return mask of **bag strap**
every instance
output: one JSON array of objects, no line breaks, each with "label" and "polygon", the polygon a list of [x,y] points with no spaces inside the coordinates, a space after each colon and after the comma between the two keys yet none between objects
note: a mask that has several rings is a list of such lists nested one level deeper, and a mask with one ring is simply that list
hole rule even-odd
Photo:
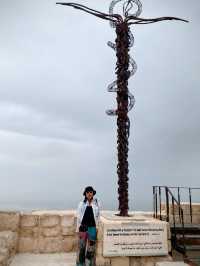
[{"label": "bag strap", "polygon": [[95,201],[98,207],[98,201],[96,197],[95,200]]}]

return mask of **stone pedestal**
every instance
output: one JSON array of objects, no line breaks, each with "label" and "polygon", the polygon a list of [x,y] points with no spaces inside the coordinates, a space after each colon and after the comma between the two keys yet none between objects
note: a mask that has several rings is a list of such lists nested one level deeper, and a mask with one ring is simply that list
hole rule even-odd
[{"label": "stone pedestal", "polygon": [[[105,259],[108,264],[109,260],[111,266],[140,266],[144,265],[149,266],[155,266],[157,262],[168,261],[172,261],[172,259],[169,255],[170,247],[169,243],[170,235],[169,226],[167,222],[156,220],[151,215],[147,215],[135,212],[129,213],[131,217],[125,217],[117,216],[115,211],[105,211],[101,213],[101,223],[98,235],[98,243],[97,258],[101,257]],[[107,265],[106,263],[101,265]]]}]

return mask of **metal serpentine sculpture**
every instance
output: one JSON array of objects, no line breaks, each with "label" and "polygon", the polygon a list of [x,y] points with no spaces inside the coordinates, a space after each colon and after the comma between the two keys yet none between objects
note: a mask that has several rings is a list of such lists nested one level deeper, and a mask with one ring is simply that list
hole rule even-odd
[{"label": "metal serpentine sculpture", "polygon": [[[130,49],[134,43],[134,38],[130,30],[131,25],[149,24],[166,20],[177,20],[187,22],[189,21],[175,17],[166,17],[152,18],[148,19],[139,17],[142,11],[142,5],[140,0],[113,0],[110,5],[109,10],[109,14],[98,11],[76,3],[67,3],[59,2],[56,4],[70,6],[110,22],[111,27],[115,28],[117,37],[116,38],[115,43],[108,41],[108,46],[112,48],[116,53],[117,58],[116,71],[117,79],[108,86],[108,92],[117,92],[117,110],[110,109],[105,112],[109,115],[113,115],[117,116],[117,138],[118,160],[117,168],[118,180],[118,195],[119,205],[118,210],[120,211],[118,215],[121,216],[128,216],[128,174],[129,171],[128,166],[128,142],[130,126],[130,122],[128,117],[128,113],[133,107],[135,103],[134,97],[128,89],[128,79],[135,74],[137,67],[136,63],[129,54]],[[114,13],[114,6],[120,2],[123,2],[123,15],[117,14]],[[136,11],[131,14],[133,7],[136,7]]]}]

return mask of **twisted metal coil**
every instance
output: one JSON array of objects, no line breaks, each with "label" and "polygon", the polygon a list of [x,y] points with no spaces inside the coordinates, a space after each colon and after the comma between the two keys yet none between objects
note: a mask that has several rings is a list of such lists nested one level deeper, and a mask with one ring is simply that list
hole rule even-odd
[{"label": "twisted metal coil", "polygon": [[[108,46],[112,48],[116,52],[117,60],[116,71],[117,79],[110,84],[107,89],[110,92],[117,92],[117,110],[108,110],[105,112],[109,115],[117,115],[117,138],[118,160],[117,168],[118,180],[118,195],[120,216],[128,216],[128,142],[130,127],[130,122],[127,114],[133,107],[135,103],[134,96],[128,91],[128,79],[135,74],[137,67],[136,63],[133,58],[129,56],[129,49],[134,45],[134,38],[129,28],[129,26],[133,25],[148,24],[168,20],[177,20],[187,22],[187,20],[173,17],[143,18],[139,17],[142,11],[142,5],[140,0],[113,0],[110,5],[109,10],[109,14],[98,11],[76,3],[67,3],[59,2],[55,4],[69,6],[110,22],[111,27],[115,28],[117,36],[115,44],[109,41]],[[122,1],[124,1],[123,6],[123,15],[118,14],[114,14],[114,6]],[[137,7],[136,11],[131,14],[131,12],[134,6]]]},{"label": "twisted metal coil", "polygon": [[[133,13],[130,15],[137,17],[141,14],[142,10],[142,5],[140,1],[138,0],[128,0],[124,2],[123,7],[123,15],[126,19],[129,15],[129,13],[133,7],[133,3],[137,6],[137,10]],[[137,65],[134,59],[129,55],[129,78],[134,75],[137,70]],[[128,112],[134,107],[135,103],[135,99],[133,95],[128,91],[129,104],[128,108]],[[125,0],[113,0],[110,5],[109,8],[109,15],[114,15],[114,7],[120,2]],[[109,84],[107,88],[108,92],[117,92],[117,80],[116,80]],[[130,49],[134,44],[134,37],[129,28],[128,29],[128,37],[129,41],[128,46]],[[117,115],[117,110],[112,109],[106,110],[107,115],[113,116]],[[112,41],[108,41],[107,45],[115,51],[116,51],[116,44],[111,42]],[[110,21],[110,26],[114,28],[116,28],[117,23],[113,21]]]}]

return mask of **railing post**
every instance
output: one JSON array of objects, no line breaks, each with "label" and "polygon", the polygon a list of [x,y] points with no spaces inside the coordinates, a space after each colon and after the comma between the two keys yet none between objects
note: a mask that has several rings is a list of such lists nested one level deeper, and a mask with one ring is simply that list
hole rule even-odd
[{"label": "railing post", "polygon": [[156,218],[155,215],[155,186],[153,186],[153,217]]},{"label": "railing post", "polygon": [[178,196],[179,210],[179,220],[181,224],[181,216],[180,203],[181,199],[180,201],[180,187],[178,187]]},{"label": "railing post", "polygon": [[172,207],[173,221],[173,225],[174,231],[173,229],[174,232],[172,240],[173,242],[172,241],[173,247],[175,247],[177,246],[177,237],[175,236],[177,236],[175,228],[176,228],[175,214],[174,205],[174,199],[172,195]]},{"label": "railing post", "polygon": [[191,224],[192,222],[192,198],[191,193],[191,189],[189,186],[189,195],[190,209],[190,214]]},{"label": "railing post", "polygon": [[162,220],[161,211],[161,188],[159,185],[159,205],[160,211],[159,209],[160,220]]},{"label": "railing post", "polygon": [[155,218],[157,218],[157,213],[158,209],[157,204],[157,185],[155,188]]},{"label": "railing post", "polygon": [[183,241],[184,255],[186,253],[185,240],[185,233],[184,229],[185,231],[184,226],[184,217],[183,210],[181,207],[181,211],[182,225],[182,235]]},{"label": "railing post", "polygon": [[[176,221],[175,220],[175,212],[174,203],[174,199],[172,196],[172,210],[173,216],[173,220],[174,230],[176,226],[175,225]],[[176,233],[175,232],[175,234],[176,234]]]},{"label": "railing post", "polygon": [[168,189],[169,188],[165,187],[166,201],[166,210],[167,214],[166,221],[169,222],[169,200]]}]

